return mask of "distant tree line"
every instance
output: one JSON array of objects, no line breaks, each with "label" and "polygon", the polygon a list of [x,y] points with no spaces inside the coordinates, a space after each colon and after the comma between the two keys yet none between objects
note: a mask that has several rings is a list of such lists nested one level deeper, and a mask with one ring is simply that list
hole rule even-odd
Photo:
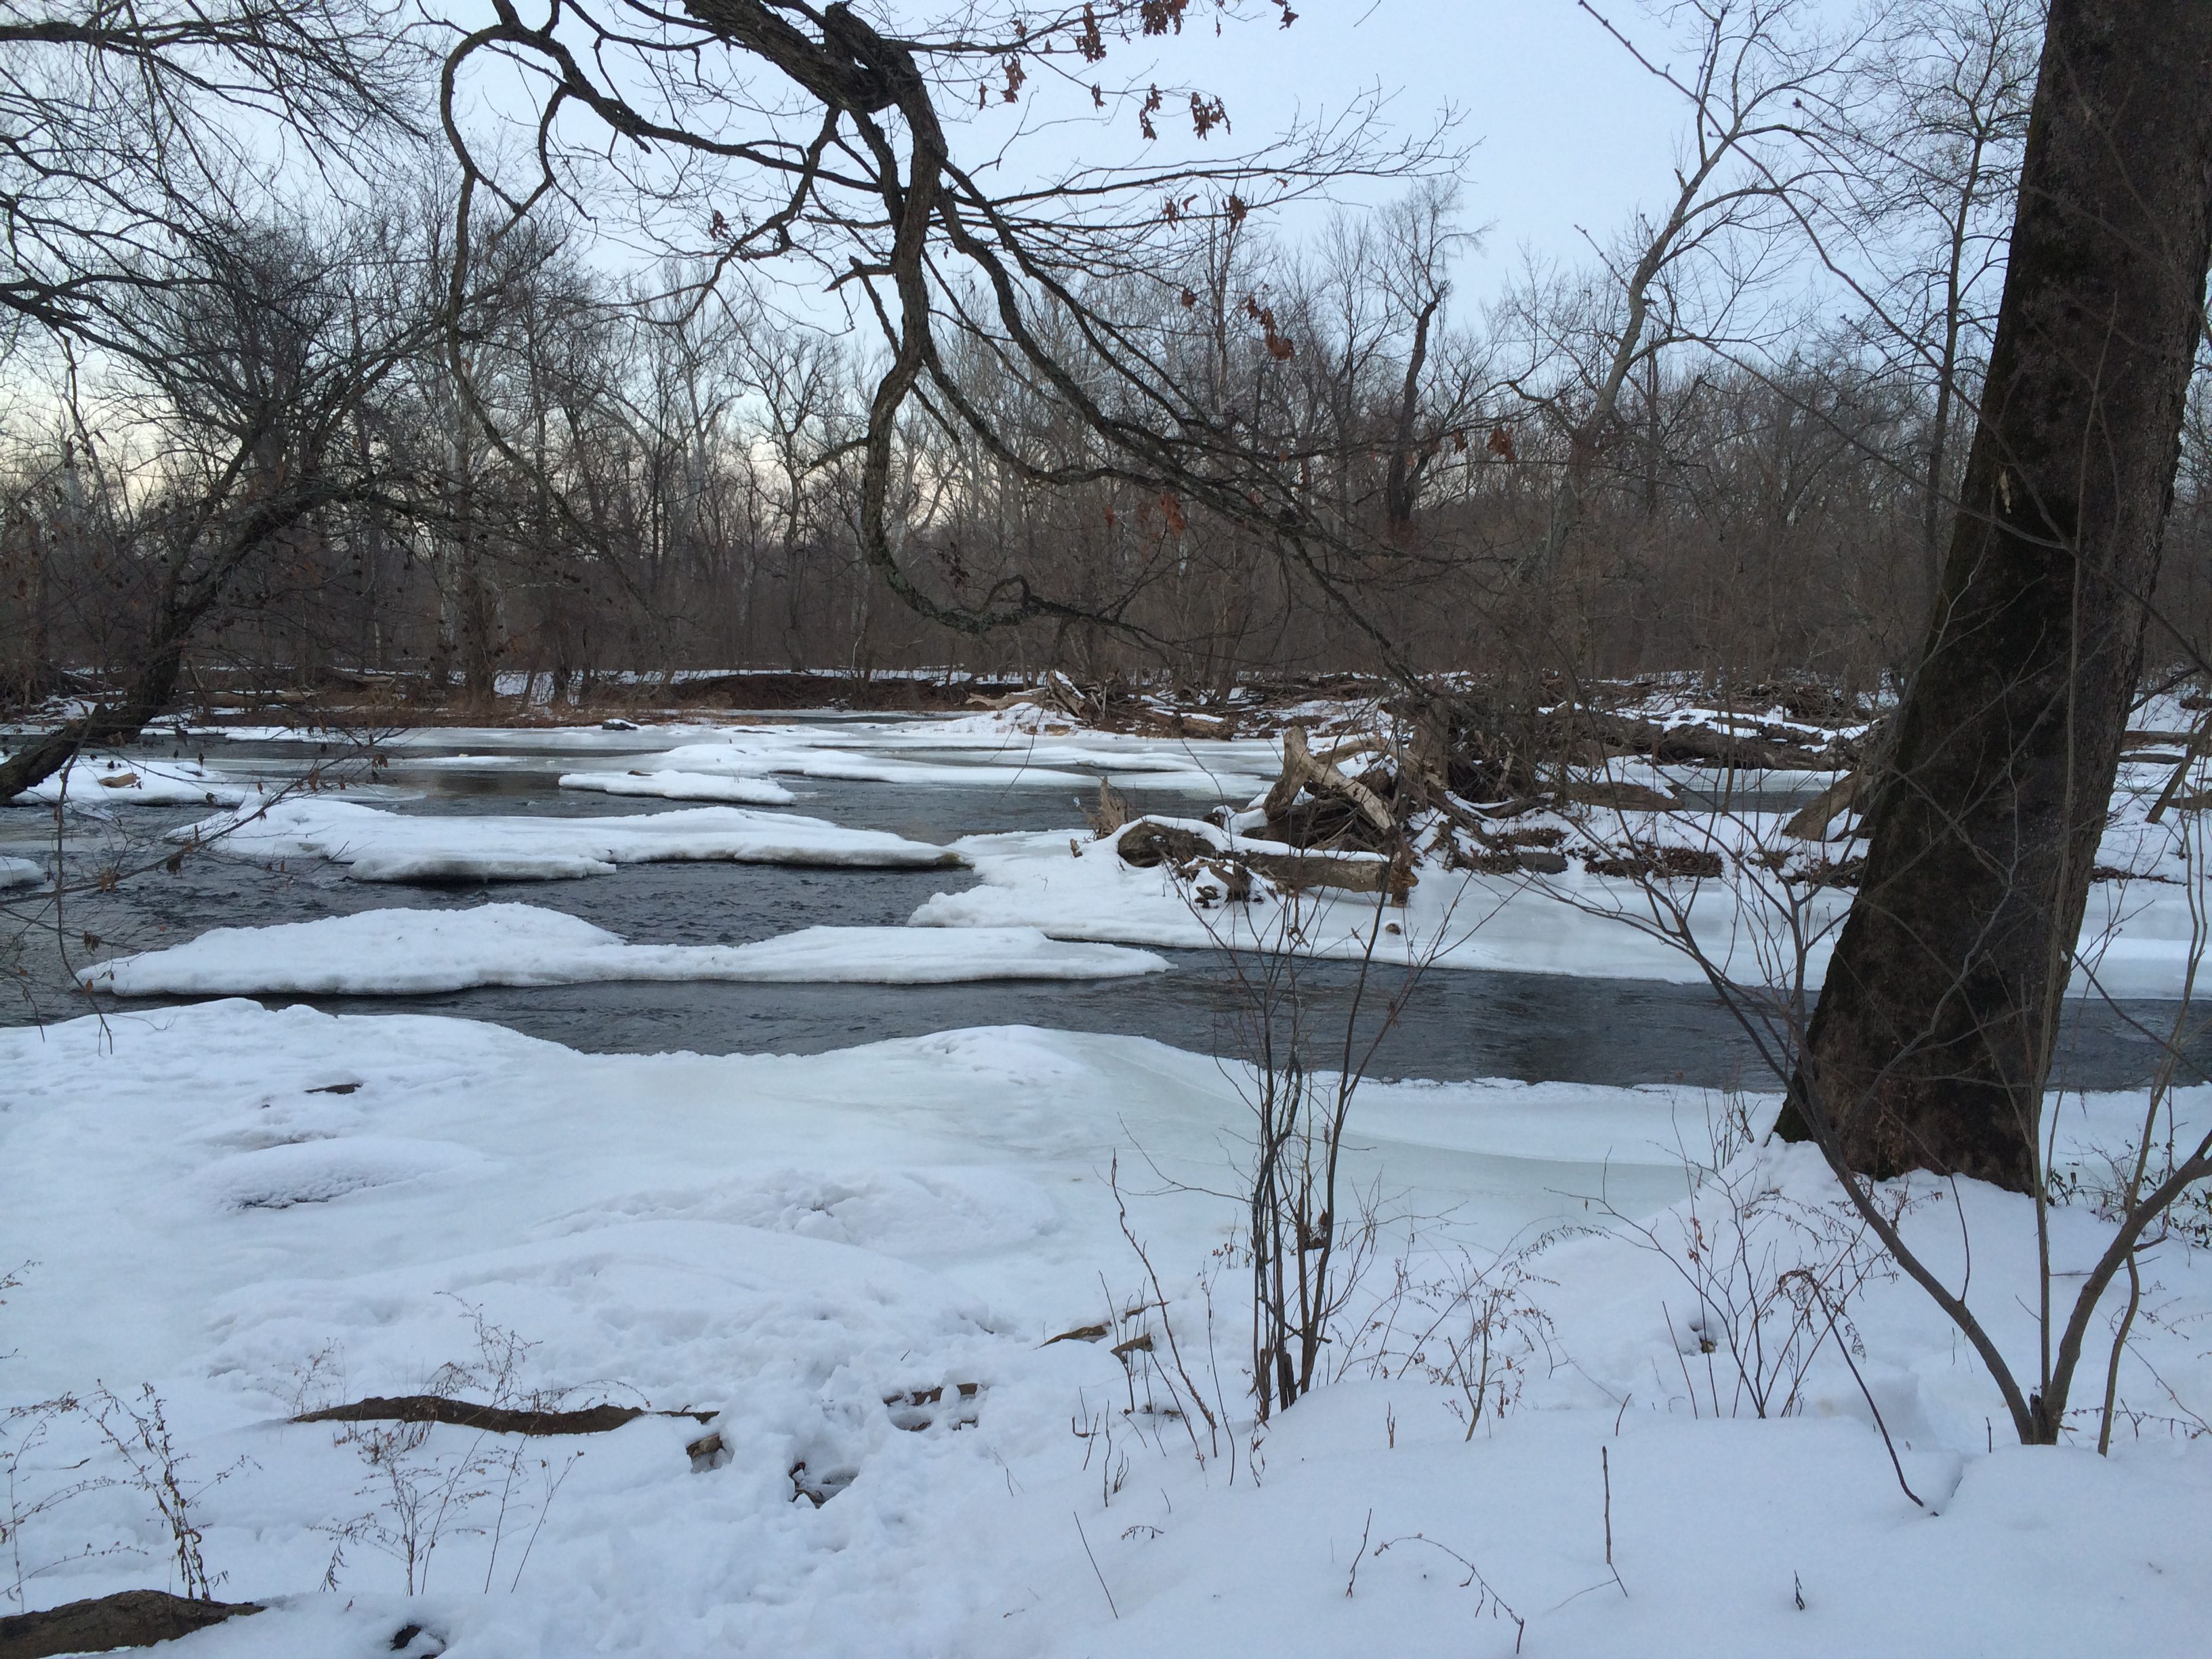
[{"label": "distant tree line", "polygon": [[[122,66],[154,89],[77,137],[141,166],[128,191],[56,187],[43,219],[54,273],[18,259],[0,428],[0,690],[12,707],[127,681],[172,641],[177,696],[324,687],[351,678],[480,701],[507,674],[556,699],[586,696],[596,675],[733,667],[1062,669],[1085,678],[1156,674],[1203,692],[1255,673],[1411,668],[1615,675],[1681,668],[1753,678],[1809,668],[1861,687],[1907,666],[1924,629],[1984,370],[2040,37],[2040,8],[2014,0],[1921,0],[1839,37],[1805,33],[1784,8],[1714,10],[1692,35],[1679,194],[1598,243],[1582,268],[1531,269],[1481,307],[1453,292],[1478,210],[1429,167],[1382,207],[1339,210],[1300,237],[1270,228],[1221,178],[1196,177],[1141,274],[1089,245],[1059,273],[1081,308],[1040,320],[1087,410],[986,327],[951,333],[939,347],[962,408],[923,393],[899,411],[884,480],[901,577],[889,583],[860,522],[871,405],[887,347],[701,252],[611,269],[583,218],[542,208],[518,223],[479,204],[455,220],[464,185],[430,118],[372,6],[300,14],[235,0],[187,44],[142,40]],[[215,157],[200,181],[142,165],[155,137],[216,130],[210,86],[280,114],[311,71],[322,133],[356,133],[374,188],[255,188],[251,156]],[[1134,401],[1121,365],[1077,336],[1100,319],[1175,392],[1177,415],[1268,462],[1263,509],[1113,463],[1096,416]],[[2201,623],[2212,417],[2193,404],[2160,595],[2185,627]],[[71,110],[117,66],[89,37],[20,60],[12,82],[21,119]],[[1054,593],[1054,605],[985,630],[951,622],[1018,588]],[[1286,558],[1275,520],[1295,518],[1321,551]],[[951,301],[988,309],[972,280]]]}]

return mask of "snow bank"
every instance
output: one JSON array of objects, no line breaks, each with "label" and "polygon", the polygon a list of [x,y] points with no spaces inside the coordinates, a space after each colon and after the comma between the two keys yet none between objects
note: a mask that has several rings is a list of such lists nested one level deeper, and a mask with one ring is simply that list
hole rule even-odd
[{"label": "snow bank", "polygon": [[[2212,1443],[2124,1421],[2114,1454],[2006,1449],[1992,1388],[1912,1285],[1876,1280],[1852,1304],[1859,1356],[1925,1511],[1901,1494],[1856,1386],[1831,1349],[1790,1417],[1712,1416],[1686,1285],[1675,1265],[1620,1236],[1575,1236],[1535,1257],[1527,1291],[1550,1322],[1469,1436],[1465,1394],[1414,1364],[1374,1371],[1346,1340],[1330,1352],[1352,1370],[1261,1430],[1244,1404],[1239,1275],[1218,1255],[1237,1214],[1228,1169],[1249,1121],[1233,1068],[1142,1041],[1009,1029],[956,1032],[811,1057],[586,1055],[470,1021],[276,1012],[233,1001],[0,1034],[0,1200],[11,1251],[38,1262],[4,1306],[3,1405],[89,1386],[155,1384],[191,1476],[207,1565],[270,1611],[191,1638],[216,1657],[386,1652],[405,1625],[430,1649],[538,1659],[592,1651],[981,1659],[1117,1652],[1540,1654],[1583,1659],[1941,1653],[2185,1654],[2202,1646]],[[1386,1290],[1402,1261],[1417,1294],[1547,1231],[1602,1222],[1593,1200],[1685,1224],[1683,1164],[1718,1103],[1688,1090],[1402,1085],[1359,1093],[1348,1176],[1395,1196],[1376,1274]],[[695,1468],[692,1421],[646,1417],[609,1436],[527,1442],[520,1477],[456,1483],[422,1594],[362,1529],[333,1566],[331,1528],[392,1525],[392,1477],[428,1483],[510,1443],[439,1427],[386,1474],[326,1426],[288,1426],[298,1408],[418,1389],[448,1363],[485,1372],[471,1316],[526,1340],[510,1387],[714,1412],[724,1455]],[[33,1606],[163,1580],[170,1540],[140,1494],[117,1486],[56,1504],[21,1530]],[[2006,1352],[2032,1364],[2035,1218],[2027,1200],[1966,1184],[1932,1190],[1907,1223],[1958,1283],[1961,1227],[1972,1230],[1973,1295]],[[2200,1414],[2212,1379],[2197,1331],[2212,1303],[2202,1255],[2162,1245],[2145,1359]],[[1146,1242],[1188,1364],[1227,1420],[1211,1457],[1205,1424],[1164,1415],[1166,1371],[1124,1338],[1160,1329],[1155,1294],[1101,1172],[1120,1153],[1128,1228]],[[18,1480],[96,1478],[116,1466],[64,1424]],[[2119,1127],[2137,1102],[2069,1101],[2061,1158]],[[1818,1205],[1827,1191],[1814,1160],[1781,1152],[1757,1170],[1761,1189]],[[2056,1265],[2072,1273],[2103,1224],[2066,1206],[2051,1212]],[[2122,1395],[2161,1417],[2175,1408],[2134,1361]]]},{"label": "snow bank", "polygon": [[763,779],[670,769],[617,773],[571,773],[560,775],[558,787],[610,794],[767,805],[791,805],[798,798],[788,789]]},{"label": "snow bank", "polygon": [[[1376,898],[1312,890],[1302,896],[1298,920],[1304,951],[1325,957],[1358,958],[1372,945],[1377,963],[1581,975],[1594,977],[1701,982],[1705,975],[1690,957],[1650,933],[1650,913],[1635,884],[1592,876],[1577,867],[1546,880],[1425,868],[1406,905],[1376,913]],[[1035,927],[1056,937],[1175,948],[1275,949],[1280,942],[1285,909],[1280,898],[1263,892],[1251,903],[1197,908],[1166,867],[1134,869],[1117,856],[1118,836],[1087,842],[1062,831],[969,836],[955,844],[983,879],[963,892],[935,895],[912,914],[915,927]],[[1732,892],[1717,882],[1684,889],[1678,896],[1707,948],[1740,971],[1754,971],[1769,941],[1745,925]],[[1830,893],[1816,899],[1816,917],[1829,923],[1840,917],[1848,895]],[[1832,933],[1816,945],[1811,966],[1816,979],[1832,945]],[[1266,851],[1274,845],[1216,835],[1216,839]]]},{"label": "snow bank", "polygon": [[896,927],[820,927],[738,946],[639,945],[568,914],[522,904],[498,903],[458,910],[385,908],[299,923],[215,929],[179,946],[116,958],[82,973],[83,984],[126,996],[177,994],[422,994],[493,985],[530,986],[611,981],[723,981],[922,984],[1014,979],[1062,980],[1121,977],[1165,970],[1168,963],[1153,954],[1109,945],[1060,943],[1028,928],[981,930],[959,935]]},{"label": "snow bank", "polygon": [[[1863,850],[1863,842],[1802,843],[1782,836],[1783,813],[1678,814],[1587,809],[1573,818],[1534,812],[1512,821],[1515,829],[1549,828],[1571,858],[1559,874],[1486,874],[1425,859],[1406,905],[1376,913],[1376,898],[1310,889],[1298,899],[1299,948],[1316,956],[1358,959],[1372,947],[1376,962],[1702,984],[1705,973],[1674,940],[1685,927],[1708,957],[1740,983],[1760,985],[1790,971],[1796,950],[1789,904],[1803,932],[1807,985],[1820,985],[1853,893],[1849,888],[1796,886],[1791,897],[1757,856],[1769,848],[1840,863]],[[1055,937],[1172,948],[1279,949],[1286,916],[1281,896],[1261,887],[1249,906],[1185,887],[1164,867],[1132,868],[1116,853],[1120,832],[1097,840],[1060,830],[974,836],[954,843],[982,878],[975,888],[929,898],[909,918],[916,927],[1035,927]],[[2093,883],[2085,913],[2075,988],[2126,998],[2177,998],[2189,981],[2195,927],[2189,900],[2194,817],[2148,826],[2143,813],[2166,773],[2157,768],[2155,779],[2123,780],[2098,862],[2128,877]],[[1635,842],[1718,854],[1723,875],[1659,883],[1660,904],[1638,880],[1591,873],[1587,854]],[[1172,821],[1225,850],[1286,852],[1197,822]]]},{"label": "snow bank", "polygon": [[190,761],[174,759],[153,761],[110,756],[94,758],[82,757],[15,797],[14,805],[51,805],[65,797],[73,804],[85,805],[125,804],[157,806],[191,805],[239,805],[258,793],[253,786],[235,781],[219,771]]},{"label": "snow bank", "polygon": [[851,829],[815,818],[716,806],[610,817],[410,816],[315,797],[280,802],[262,812],[227,814],[172,832],[173,841],[215,842],[223,850],[258,860],[321,856],[347,866],[357,879],[393,881],[538,879],[598,874],[629,863],[700,860],[854,867],[951,867],[965,861],[956,851],[882,832]]}]

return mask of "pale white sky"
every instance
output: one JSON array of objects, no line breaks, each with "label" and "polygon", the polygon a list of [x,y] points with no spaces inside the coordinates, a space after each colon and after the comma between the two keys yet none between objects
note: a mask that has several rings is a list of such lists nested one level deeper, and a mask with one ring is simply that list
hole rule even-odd
[{"label": "pale white sky", "polygon": [[[1407,126],[1421,125],[1448,103],[1462,114],[1462,137],[1475,145],[1466,171],[1468,218],[1493,227],[1487,245],[1462,275],[1468,288],[1486,292],[1516,263],[1523,244],[1541,254],[1574,260],[1583,252],[1577,225],[1602,236],[1641,202],[1664,191],[1685,112],[1679,97],[1651,78],[1571,0],[1301,0],[1292,28],[1230,30],[1217,41],[1208,28],[1187,43],[1193,80],[1218,90],[1239,124],[1238,138],[1255,137],[1320,102],[1338,105],[1355,88],[1376,85],[1394,94],[1393,110]],[[1639,21],[1627,0],[1619,0],[1608,11],[1623,27]]]},{"label": "pale white sky", "polygon": [[[1464,200],[1468,225],[1491,227],[1486,244],[1461,270],[1462,292],[1478,300],[1497,291],[1528,249],[1540,256],[1575,262],[1587,252],[1577,226],[1601,238],[1670,186],[1670,167],[1686,117],[1681,99],[1641,69],[1574,0],[1293,0],[1298,19],[1287,31],[1261,21],[1231,25],[1218,36],[1202,3],[1191,6],[1185,35],[1164,45],[1117,46],[1104,67],[1116,76],[1197,87],[1223,98],[1235,128],[1225,146],[1243,150],[1320,108],[1335,112],[1362,90],[1377,88],[1390,95],[1393,121],[1405,129],[1425,129],[1447,105],[1461,114],[1460,142],[1471,145]],[[1102,146],[1094,161],[1135,159],[1133,113],[1121,111],[1103,133],[1086,124],[1071,130],[1079,143]],[[1073,112],[1088,102],[1033,81],[1024,113]],[[1607,0],[1599,8],[1641,41],[1662,37],[1631,0]],[[1171,104],[1162,118],[1163,144],[1189,154],[1188,116]],[[1010,131],[1016,116],[994,105],[955,144]]]}]

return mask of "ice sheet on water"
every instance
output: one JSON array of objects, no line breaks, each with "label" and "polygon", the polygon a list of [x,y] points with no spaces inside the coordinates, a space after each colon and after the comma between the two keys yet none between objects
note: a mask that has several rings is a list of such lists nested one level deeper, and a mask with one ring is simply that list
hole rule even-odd
[{"label": "ice sheet on water", "polygon": [[1106,775],[1119,787],[1245,796],[1279,770],[1279,748],[1267,742],[1223,743],[1089,732],[1061,725],[1036,731],[993,714],[981,717],[731,727],[708,740],[686,742],[652,757],[643,767],[720,775],[757,776],[775,775],[886,783],[1087,788]]},{"label": "ice sheet on water", "polygon": [[[1378,897],[1309,889],[1299,899],[1302,949],[1318,956],[1358,959],[1370,951],[1378,967],[1401,970],[1413,964],[1698,983],[1704,976],[1691,958],[1635,925],[1637,887],[1571,871],[1547,889],[1516,878],[1424,869],[1405,906],[1377,911]],[[1283,900],[1261,890],[1252,903],[1196,908],[1166,867],[1133,868],[1118,857],[1115,836],[1089,842],[1063,831],[970,836],[956,843],[983,878],[965,891],[935,895],[910,918],[917,927],[1039,927],[1057,936],[1173,948],[1274,948],[1284,924]],[[1755,967],[1759,940],[1741,925],[1732,894],[1711,883],[1680,896],[1685,910],[1722,960]],[[1826,963],[1826,941],[1815,946],[1814,973]]]},{"label": "ice sheet on water", "polygon": [[202,805],[236,806],[258,794],[255,785],[234,780],[216,769],[183,759],[151,760],[109,755],[82,757],[15,797],[13,805],[51,805],[64,799],[79,806],[97,807],[125,804],[156,806]]},{"label": "ice sheet on water", "polygon": [[614,873],[618,866],[611,861],[573,854],[511,853],[489,854],[446,851],[371,853],[356,858],[347,866],[348,876],[356,881],[420,885],[471,885],[486,883],[567,880]]},{"label": "ice sheet on water", "polygon": [[718,860],[806,866],[893,868],[952,867],[965,862],[957,851],[883,832],[857,830],[811,817],[728,807],[704,807],[607,817],[412,816],[317,797],[280,801],[264,811],[227,814],[172,832],[173,841],[213,842],[227,852],[259,859],[319,856],[360,869],[361,878],[382,880],[522,879],[602,873],[605,867],[641,862]]},{"label": "ice sheet on water", "polygon": [[557,781],[561,788],[617,795],[764,805],[792,805],[798,798],[789,790],[764,778],[665,769],[636,769],[623,772],[586,772],[562,774]]},{"label": "ice sheet on water", "polygon": [[750,944],[732,946],[639,945],[566,913],[520,904],[496,903],[456,910],[385,908],[276,926],[216,929],[183,945],[110,960],[84,972],[84,984],[128,996],[179,994],[423,994],[494,985],[524,986],[623,981],[931,984],[1001,980],[1070,980],[1123,977],[1164,970],[1167,963],[1152,953],[1098,944],[1062,943],[1028,927],[958,933],[896,927],[818,927]]},{"label": "ice sheet on water", "polygon": [[[899,751],[916,745],[842,732],[795,733],[780,730],[679,746],[649,758],[647,767],[694,775],[750,777],[775,775],[826,780],[917,785],[1084,788],[1096,786],[1096,775],[1044,763],[1048,757],[998,748],[933,759],[910,759]],[[1186,787],[1206,781],[1189,765],[1152,765],[1132,769],[1131,784]],[[1061,762],[1088,763],[1091,756],[1050,757]]]},{"label": "ice sheet on water", "polygon": [[0,856],[0,890],[43,884],[47,878],[44,865],[31,860],[8,856]]}]

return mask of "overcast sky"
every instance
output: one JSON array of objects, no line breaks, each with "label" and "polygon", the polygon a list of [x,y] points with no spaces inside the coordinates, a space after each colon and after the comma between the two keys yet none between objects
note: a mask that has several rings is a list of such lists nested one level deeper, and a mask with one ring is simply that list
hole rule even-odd
[{"label": "overcast sky", "polygon": [[[1240,121],[1240,138],[1283,124],[1303,105],[1340,104],[1352,88],[1376,85],[1395,95],[1394,110],[1406,125],[1419,125],[1448,104],[1462,112],[1463,137],[1475,144],[1466,173],[1468,218],[1493,227],[1488,247],[1465,276],[1485,288],[1523,246],[1566,258],[1580,254],[1577,224],[1601,233],[1666,187],[1685,112],[1680,99],[1638,66],[1573,0],[1297,0],[1297,21],[1289,30],[1230,29],[1216,42],[1206,28],[1193,56],[1195,79],[1218,88]],[[1600,7],[1619,24],[1648,26],[1626,0]]]},{"label": "overcast sky", "polygon": [[[1586,252],[1577,226],[1601,236],[1665,190],[1686,112],[1680,98],[1655,81],[1572,0],[1293,0],[1297,21],[1286,31],[1261,21],[1230,26],[1217,38],[1202,0],[1190,8],[1186,34],[1155,54],[1158,77],[1221,95],[1234,123],[1233,148],[1258,144],[1302,113],[1338,109],[1362,89],[1378,88],[1392,97],[1391,115],[1401,128],[1423,129],[1448,105],[1462,115],[1461,140],[1474,148],[1465,172],[1467,221],[1492,227],[1486,246],[1461,268],[1461,287],[1472,298],[1492,294],[1527,250],[1570,261]],[[1631,0],[1609,0],[1599,8],[1641,40],[1662,38]],[[1126,76],[1143,60],[1125,46],[1108,63]]]}]

